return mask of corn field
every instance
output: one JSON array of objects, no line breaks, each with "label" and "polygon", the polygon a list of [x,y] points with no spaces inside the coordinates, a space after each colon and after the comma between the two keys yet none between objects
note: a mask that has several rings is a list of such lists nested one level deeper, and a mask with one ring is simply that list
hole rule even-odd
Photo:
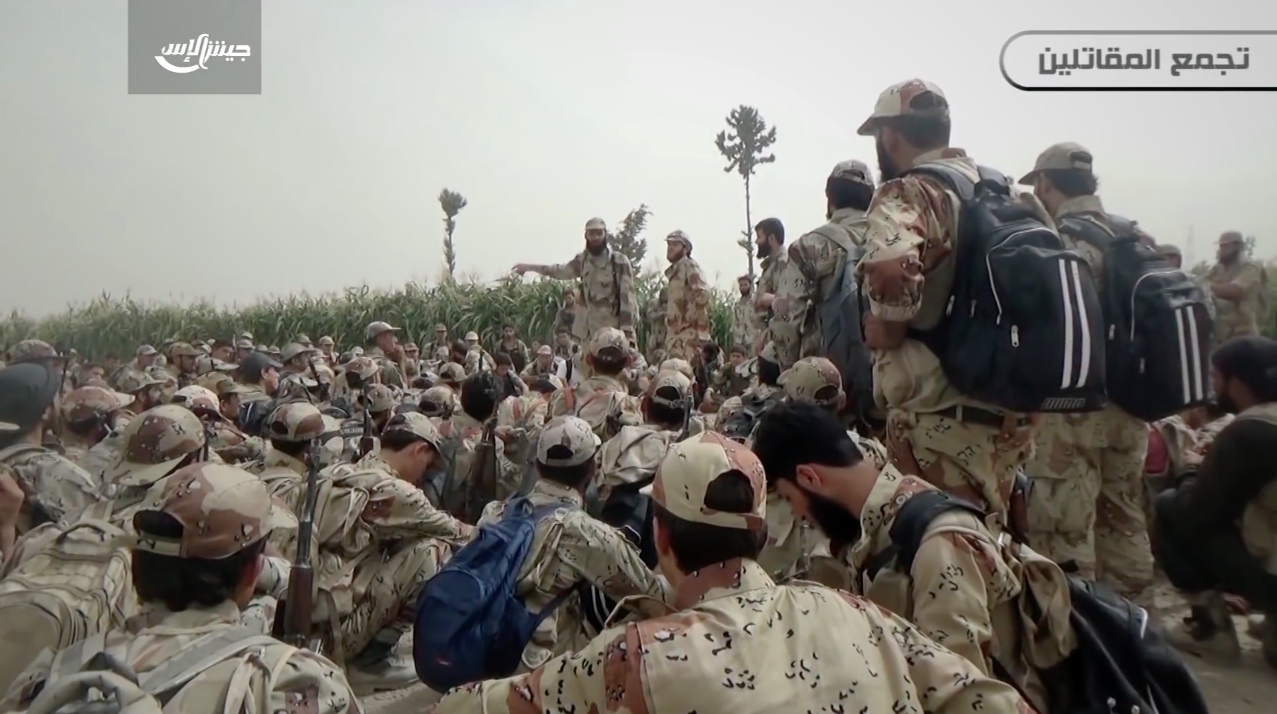
[{"label": "corn field", "polygon": [[[282,346],[301,333],[315,339],[330,334],[341,348],[363,344],[364,330],[371,321],[382,320],[404,329],[400,340],[424,344],[432,341],[435,324],[443,323],[455,339],[472,330],[478,333],[484,345],[496,345],[503,323],[512,323],[525,341],[551,342],[557,313],[570,283],[541,279],[529,283],[510,276],[491,287],[474,283],[446,283],[434,286],[410,283],[397,290],[375,290],[365,286],[347,289],[342,293],[317,296],[302,294],[262,301],[245,307],[218,307],[206,301],[185,305],[146,302],[104,295],[85,305],[73,306],[59,314],[35,321],[15,312],[0,324],[0,351],[23,339],[38,337],[64,350],[74,348],[87,359],[100,360],[109,356],[130,357],[141,343],[157,345],[165,339],[232,339],[241,332],[250,331],[261,344]],[[732,296],[716,291],[711,304],[712,335],[718,344],[728,345]],[[656,296],[665,281],[662,275],[642,276],[636,284],[640,308]],[[640,322],[636,326],[641,344],[646,346],[648,326]]]}]

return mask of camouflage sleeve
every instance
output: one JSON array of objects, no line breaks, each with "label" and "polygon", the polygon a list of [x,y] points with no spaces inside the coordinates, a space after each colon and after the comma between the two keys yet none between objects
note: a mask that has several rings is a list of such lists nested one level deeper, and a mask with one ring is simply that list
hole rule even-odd
[{"label": "camouflage sleeve", "polygon": [[506,455],[504,442],[498,438],[495,442],[495,448],[497,459],[497,474],[498,490],[497,497],[503,499],[517,492],[523,480],[524,469],[522,465],[516,464]]},{"label": "camouflage sleeve", "polygon": [[709,313],[711,297],[711,292],[701,267],[696,263],[689,261],[690,265],[688,269],[685,294],[688,323],[687,327],[694,330],[699,335],[708,335],[710,331],[710,324]]},{"label": "camouflage sleeve", "polygon": [[789,247],[789,257],[777,278],[777,286],[767,333],[767,342],[773,352],[768,356],[775,359],[784,370],[793,365],[800,357],[802,337],[801,332],[806,313],[815,288],[814,265],[811,261],[812,251],[804,247],[801,239]]},{"label": "camouflage sleeve", "polygon": [[886,321],[906,322],[914,318],[921,306],[924,275],[951,252],[953,207],[948,193],[937,181],[918,176],[907,176],[884,183],[875,194],[867,216],[866,251],[857,268],[858,275],[864,279],[872,314]]},{"label": "camouflage sleeve", "polygon": [[464,367],[465,371],[468,376],[476,373],[480,370],[482,354],[473,350],[466,353]]},{"label": "camouflage sleeve", "polygon": [[617,601],[635,595],[646,595],[668,603],[672,599],[669,584],[645,565],[638,552],[620,532],[602,522],[583,514],[566,520],[557,549],[565,564],[582,578],[598,588],[610,598]]},{"label": "camouflage sleeve", "polygon": [[1244,292],[1239,301],[1244,300],[1256,294],[1265,282],[1262,267],[1254,263],[1246,263],[1231,282],[1236,285],[1242,288]]},{"label": "camouflage sleeve", "polygon": [[991,675],[985,655],[992,643],[993,630],[988,607],[988,595],[981,568],[972,547],[958,534],[944,533],[927,539],[920,545],[910,573],[912,585],[914,610],[911,620],[921,632],[946,648],[968,660],[984,675]]},{"label": "camouflage sleeve", "polygon": [[582,252],[573,257],[569,262],[560,264],[546,265],[536,266],[541,269],[537,271],[547,277],[558,280],[573,280],[581,278],[581,271],[584,260],[584,253]]},{"label": "camouflage sleeve", "polygon": [[529,673],[509,678],[478,682],[451,690],[430,710],[430,714],[530,714],[542,712],[606,712],[610,714],[648,714],[653,710],[646,699],[643,672],[644,650],[637,625],[630,624],[606,630],[578,652],[555,657]]},{"label": "camouflage sleeve", "polygon": [[310,714],[362,714],[362,705],[351,689],[343,671],[321,656],[303,649],[294,652],[280,670],[273,683],[270,712],[306,712]]},{"label": "camouflage sleeve", "polygon": [[420,489],[401,479],[391,477],[383,480],[369,490],[369,500],[360,518],[379,539],[394,540],[410,537],[427,537],[439,539],[452,544],[460,544],[469,540],[473,532],[473,528],[431,505],[425,493]]},{"label": "camouflage sleeve", "polygon": [[634,329],[635,318],[638,312],[633,271],[628,260],[621,259],[614,262],[617,267],[617,274],[620,279],[619,291],[621,304],[618,319],[618,328],[628,333]]},{"label": "camouflage sleeve", "polygon": [[13,469],[28,496],[28,503],[34,507],[38,505],[51,520],[65,523],[75,518],[90,505],[104,500],[93,479],[85,470],[57,454],[50,452],[35,456],[21,467]]}]

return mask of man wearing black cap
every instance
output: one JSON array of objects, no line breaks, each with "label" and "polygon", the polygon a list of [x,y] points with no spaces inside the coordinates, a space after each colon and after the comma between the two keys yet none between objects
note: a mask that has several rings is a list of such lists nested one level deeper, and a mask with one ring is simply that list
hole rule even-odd
[{"label": "man wearing black cap", "polygon": [[1266,617],[1261,632],[1264,654],[1270,665],[1277,669],[1277,467],[1277,340],[1248,335],[1225,342],[1212,357],[1213,390],[1220,406],[1238,416],[1218,434],[1195,475],[1179,487],[1163,492],[1155,502],[1152,535],[1155,556],[1173,585],[1191,594],[1192,612],[1186,632],[1172,632],[1172,642],[1181,648],[1200,653],[1211,651],[1237,662],[1241,654],[1238,637],[1222,597],[1224,593],[1239,595]]},{"label": "man wearing black cap", "polygon": [[241,403],[269,399],[278,389],[282,364],[273,359],[267,354],[255,351],[245,356],[239,364],[237,377],[239,382],[251,390],[241,398]]},{"label": "man wearing black cap", "polygon": [[0,431],[0,464],[7,466],[25,495],[17,528],[19,535],[45,522],[67,520],[102,498],[89,474],[61,455],[43,446],[42,439],[46,427],[57,423],[58,399],[62,382],[62,371],[50,362],[27,362],[0,369],[0,421],[12,424],[17,429]]}]

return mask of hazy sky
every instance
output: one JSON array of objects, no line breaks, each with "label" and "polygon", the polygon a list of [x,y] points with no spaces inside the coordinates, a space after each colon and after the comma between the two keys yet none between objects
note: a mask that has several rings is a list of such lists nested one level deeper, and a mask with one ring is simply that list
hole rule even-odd
[{"label": "hazy sky", "polygon": [[916,1],[906,4],[759,0],[478,0],[464,4],[418,0],[266,0],[261,96],[128,96],[125,0],[0,0],[0,233],[4,247],[0,309],[42,314],[106,291],[158,299],[216,298],[220,303],[299,291],[322,292],[361,283],[387,287],[439,274],[443,223],[436,196],[447,185],[470,200],[457,228],[458,268],[495,278],[517,261],[563,262],[581,248],[584,220],[598,214],[613,224],[642,201],[653,209],[648,252],[663,255],[662,236],[681,227],[695,240],[695,258],[724,286],[745,269],[744,253],[733,244],[745,222],[741,180],[726,173],[712,140],[730,109],[744,102],[756,106],[779,131],[776,163],[762,168],[754,184],[754,218],[780,216],[793,236],[823,223],[825,176],[839,159],[875,161],[872,140],[854,135],[883,87],[915,75],[944,88],[953,107],[954,141],[982,162],[1019,175],[1049,143],[1074,139],[1092,150],[1108,208],[1136,219],[1157,238],[1184,246],[1192,225],[1197,258],[1207,257],[1220,230],[1236,228],[1259,236],[1261,253],[1277,256],[1277,94],[1022,93],[1005,84],[997,66],[1000,47],[1013,32],[1034,29],[1250,29],[1274,26],[1272,9],[1254,1],[1160,2],[1155,16],[1132,9],[1149,3],[1075,0],[1064,13],[1058,3]]}]

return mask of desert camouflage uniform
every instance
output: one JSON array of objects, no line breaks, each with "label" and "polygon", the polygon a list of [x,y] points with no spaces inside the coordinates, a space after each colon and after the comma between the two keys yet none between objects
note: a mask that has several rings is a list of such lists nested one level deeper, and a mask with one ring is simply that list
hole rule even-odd
[{"label": "desert camouflage uniform", "polygon": [[[749,294],[742,295],[733,303],[732,316],[732,326],[731,337],[733,345],[743,345],[749,348],[754,344],[757,338],[758,328],[756,321],[754,303],[757,297],[752,290]],[[747,279],[747,275],[742,277]]]},{"label": "desert camouflage uniform", "polygon": [[[759,280],[755,292],[758,297],[765,295],[776,295],[779,288],[781,275],[785,272],[788,261],[788,252],[780,247],[777,251],[761,260]],[[753,316],[755,331],[755,342],[759,336],[766,338],[773,312],[771,308],[762,309],[755,307]],[[753,350],[756,343],[752,342],[745,345]],[[756,355],[751,351],[751,357]]]},{"label": "desert camouflage uniform", "polygon": [[[62,416],[67,423],[75,423],[104,418],[114,412],[118,412],[134,402],[134,396],[117,392],[105,387],[85,386],[73,391],[62,400]],[[85,458],[94,445],[68,429],[64,429],[61,442],[66,458],[75,463],[95,478],[101,474],[90,470],[85,465],[94,465],[92,461]],[[95,480],[94,486],[100,493],[102,484]]]},{"label": "desert camouflage uniform", "polygon": [[[258,647],[258,665],[240,655],[214,665],[183,685],[167,704],[167,709],[195,714],[235,711],[256,701],[268,703],[269,711],[302,711],[314,714],[344,714],[362,711],[342,672],[324,657],[279,643]],[[271,508],[265,492],[251,475],[226,466],[199,465],[186,468],[148,500],[147,509],[166,512],[189,526],[180,545],[143,537],[135,548],[171,557],[224,558],[267,535]],[[217,605],[172,612],[159,603],[149,603],[126,623],[124,630],[107,633],[102,651],[142,677],[197,645],[201,639],[244,625],[241,612],[232,600]],[[45,650],[14,684],[0,706],[1,711],[26,710],[41,690],[56,677],[54,653]],[[197,522],[210,528],[193,528]],[[260,666],[272,675],[263,676]]]},{"label": "desert camouflage uniform", "polygon": [[527,465],[531,446],[548,419],[548,400],[546,395],[533,391],[529,391],[522,395],[508,397],[499,404],[497,413],[498,425],[508,427],[514,431],[514,439],[506,444],[505,450],[508,458],[515,465]]},{"label": "desert camouflage uniform", "polygon": [[[839,270],[847,261],[848,247],[864,245],[867,226],[865,212],[853,208],[842,208],[832,212],[828,222],[819,228],[802,236],[789,246],[785,268],[778,276],[771,318],[767,332],[768,343],[764,355],[786,369],[803,357],[822,355],[823,345],[815,308],[839,289],[835,282]],[[835,166],[831,177],[855,181],[873,187],[872,172],[860,161],[844,161]]]},{"label": "desert camouflage uniform", "polygon": [[65,523],[89,506],[102,500],[97,480],[76,464],[56,452],[42,446],[20,443],[0,450],[0,465],[7,467],[15,482],[23,491],[25,498],[21,507],[17,530],[20,535],[45,522]]},{"label": "desert camouflage uniform", "polygon": [[644,310],[644,321],[647,326],[647,350],[651,357],[653,362],[659,362],[665,359],[665,346],[667,331],[666,323],[668,308],[668,286],[663,286],[657,295],[649,300]]},{"label": "desert camouflage uniform", "polygon": [[668,298],[666,314],[666,333],[664,345],[665,358],[680,358],[693,361],[699,353],[700,346],[709,340],[710,334],[709,308],[710,290],[701,267],[691,256],[693,244],[682,230],[671,233],[666,239],[667,242],[678,242],[683,244],[685,252],[682,258],[667,268]]},{"label": "desert camouflage uniform", "polygon": [[[453,547],[468,541],[474,529],[432,506],[421,489],[400,478],[390,465],[373,455],[356,464],[340,464],[326,469],[316,511],[315,538],[319,546],[315,575],[317,594],[313,623],[323,632],[335,659],[343,661],[358,655],[377,637],[395,642],[407,629],[418,589],[445,563]],[[439,449],[439,433],[427,417],[419,414],[405,414],[405,425]],[[282,494],[295,511],[301,510],[305,495],[304,480],[299,476],[291,496]]]},{"label": "desert camouflage uniform", "polygon": [[[1025,473],[1035,481],[1030,505],[1031,543],[1037,552],[1060,563],[1075,562],[1084,578],[1104,580],[1128,597],[1139,598],[1152,583],[1154,572],[1146,520],[1144,470],[1148,441],[1148,425],[1111,404],[1098,413],[1044,415],[1035,439],[1036,456],[1025,466]],[[1066,143],[1049,147],[1036,161],[1034,170],[1021,179],[1021,183],[1030,183],[1038,171],[1052,169],[1090,170],[1089,152],[1078,144]],[[1098,290],[1104,285],[1104,252],[1060,224],[1060,233],[1066,245],[1084,258],[1090,267]],[[1056,220],[1072,215],[1085,216],[1103,223],[1107,217],[1099,196],[1088,195],[1067,199],[1056,211]]]},{"label": "desert camouflage uniform", "polygon": [[[558,391],[550,398],[549,417],[568,416],[578,416],[586,420],[604,441],[612,438],[620,427],[643,423],[638,399],[630,395],[628,385],[623,382],[624,376],[612,376],[597,374],[582,380],[577,386]],[[616,350],[623,354],[630,350],[628,340],[620,330],[613,328],[603,328],[596,332],[588,346],[591,355],[597,356],[605,349]]]},{"label": "desert camouflage uniform", "polygon": [[466,353],[464,368],[467,376],[472,375],[480,371],[495,371],[495,359],[486,351],[479,347],[473,347]]},{"label": "desert camouflage uniform", "polygon": [[[875,351],[874,380],[876,401],[887,408],[888,433],[907,439],[926,480],[988,509],[994,521],[1003,523],[1014,475],[1033,454],[1033,432],[1031,419],[968,398],[948,383],[938,357],[919,341],[906,338],[896,349]],[[907,323],[915,329],[932,329],[940,320],[952,286],[954,267],[954,242],[957,237],[956,196],[938,180],[924,175],[908,175],[884,183],[876,192],[868,215],[867,250],[856,271],[863,280],[873,316],[892,323]],[[859,130],[862,135],[872,134],[878,118],[909,113],[911,100],[927,91],[942,96],[940,88],[920,80],[910,80],[884,91],[872,116]],[[941,161],[974,179],[977,165],[959,149],[941,149],[918,156],[914,164]],[[999,435],[1008,422],[1015,427],[1013,437],[1005,440]]]},{"label": "desert camouflage uniform", "polygon": [[[668,615],[608,629],[577,653],[559,656],[526,675],[472,684],[451,691],[432,711],[444,714],[494,714],[550,711],[643,714],[658,712],[889,712],[924,711],[939,714],[978,712],[1032,712],[1011,687],[982,675],[974,666],[931,641],[910,624],[861,598],[815,585],[777,586],[757,563],[736,558],[688,573],[679,584]],[[761,529],[765,520],[765,480],[761,466],[749,451],[711,432],[676,445],[662,464],[651,492],[654,500],[670,513],[689,521],[737,529]],[[704,507],[704,494],[711,480],[731,469],[747,474],[756,494],[751,514],[723,513]]]},{"label": "desert camouflage uniform", "polygon": [[381,380],[384,384],[401,388],[407,386],[404,377],[399,365],[388,357],[381,348],[373,346],[366,349],[363,356],[372,359],[378,363],[381,369]]},{"label": "desert camouflage uniform", "polygon": [[507,354],[511,357],[517,369],[521,365],[525,367],[531,363],[533,357],[531,351],[528,346],[523,340],[516,337],[513,345],[507,345],[503,339],[498,342],[498,352]]},{"label": "desert camouflage uniform", "polygon": [[[579,281],[574,316],[571,327],[573,336],[579,341],[585,342],[598,330],[604,327],[612,327],[632,332],[634,319],[637,311],[632,268],[624,255],[607,247],[602,253],[595,255],[584,249],[567,263],[535,266],[538,272],[553,279]],[[615,285],[614,276],[619,280],[619,285]]]},{"label": "desert camouflage uniform", "polygon": [[[448,469],[446,491],[442,496],[444,507],[455,508],[464,501],[467,478],[473,471],[478,448],[483,438],[484,424],[458,408],[449,419],[441,422],[437,427],[442,440],[440,450]],[[497,466],[495,499],[503,500],[518,491],[523,479],[524,465],[513,462],[507,454],[504,441],[497,437],[494,442]]]},{"label": "desert camouflage uniform", "polygon": [[[1232,264],[1217,263],[1212,266],[1206,277],[1207,288],[1215,308],[1215,346],[1237,336],[1261,334],[1264,327],[1263,322],[1266,302],[1267,278],[1264,266],[1239,255]],[[1241,286],[1245,291],[1244,298],[1236,302],[1217,297],[1209,292],[1210,284],[1228,283]]]},{"label": "desert camouflage uniform", "polygon": [[[549,480],[538,479],[528,498],[534,509],[558,503],[562,506],[551,516],[538,522],[528,556],[520,568],[516,589],[529,612],[540,612],[557,596],[583,582],[593,585],[615,601],[635,595],[651,596],[665,603],[669,598],[669,586],[644,564],[637,551],[619,531],[587,514],[583,509],[583,498],[580,492]],[[588,643],[591,633],[587,631],[578,595],[573,594],[540,624],[522,655],[521,671],[531,671],[556,655],[573,652]],[[600,442],[587,423],[573,417],[560,417],[548,423],[537,440],[538,461],[551,464],[576,465],[594,458]],[[509,502],[499,501],[488,504],[479,523],[479,527],[501,521]],[[548,452],[550,448],[561,444],[571,449],[571,456],[554,460]]]}]

